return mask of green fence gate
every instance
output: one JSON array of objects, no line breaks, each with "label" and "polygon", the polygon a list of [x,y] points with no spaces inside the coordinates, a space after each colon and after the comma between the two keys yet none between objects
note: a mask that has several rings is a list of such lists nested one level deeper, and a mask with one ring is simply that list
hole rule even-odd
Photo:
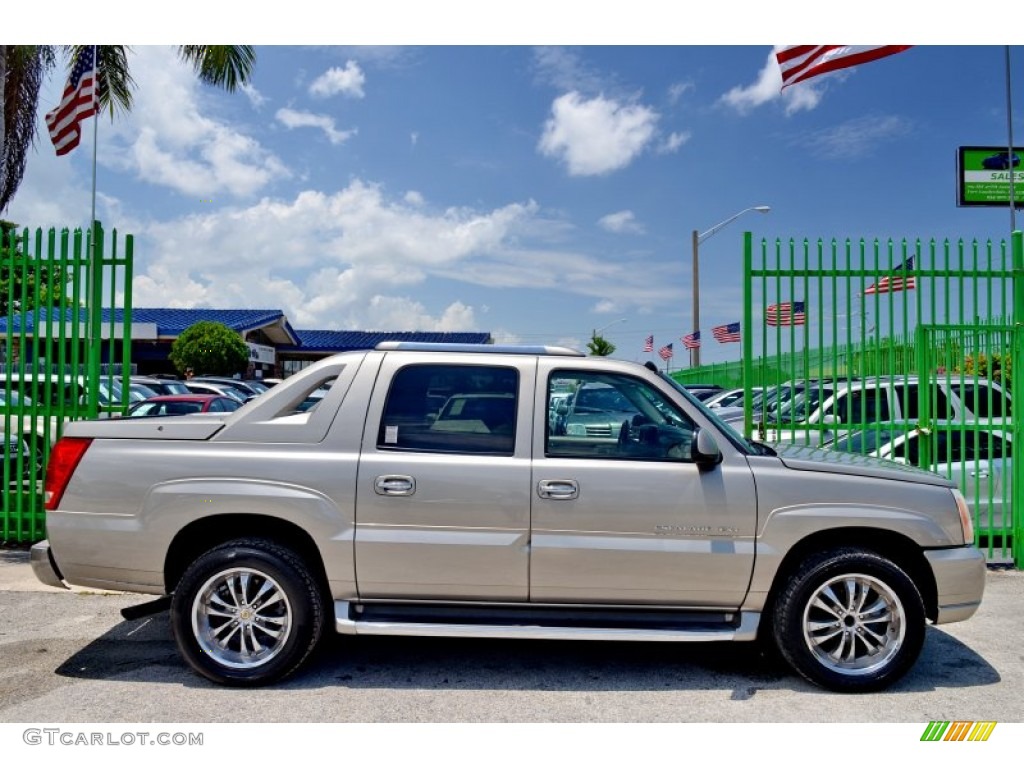
[{"label": "green fence gate", "polygon": [[[1015,502],[1022,485],[1012,459],[1012,443],[1023,441],[1012,415],[1012,375],[1021,351],[1020,332],[1024,303],[1015,299],[1024,286],[1022,252],[1021,232],[1007,242],[895,241],[762,241],[756,250],[751,233],[745,234],[745,262],[742,382],[748,393],[742,427],[750,436],[772,442],[789,442],[879,456],[929,469],[952,478],[964,492],[973,513],[978,544],[987,548],[990,559],[1022,561],[1020,508]],[[753,402],[753,388],[764,387],[761,404]]]},{"label": "green fence gate", "polygon": [[[127,409],[131,350],[131,293],[133,237],[126,235],[122,247],[115,229],[108,241],[98,221],[91,230],[11,232],[0,247],[0,300],[5,301],[0,318],[0,439],[4,446],[0,522],[0,541],[27,543],[44,538],[43,477],[50,450],[69,421],[114,415]],[[108,308],[123,305],[119,323],[112,309],[103,310],[104,303]]]}]

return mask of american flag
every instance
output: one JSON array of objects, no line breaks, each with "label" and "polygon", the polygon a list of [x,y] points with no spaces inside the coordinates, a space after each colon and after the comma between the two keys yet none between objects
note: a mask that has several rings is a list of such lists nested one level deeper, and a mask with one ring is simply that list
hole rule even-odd
[{"label": "american flag", "polygon": [[849,46],[827,45],[801,45],[783,47],[776,51],[776,56],[782,75],[782,89],[788,86],[816,76],[880,59],[909,49],[912,46]]},{"label": "american flag", "polygon": [[785,326],[804,325],[806,322],[806,309],[805,302],[787,302],[770,305],[766,311],[766,323],[770,326]]},{"label": "american flag", "polygon": [[682,337],[682,341],[686,349],[698,349],[701,345],[700,330],[692,332],[692,333]]},{"label": "american flag", "polygon": [[659,349],[659,355],[663,360],[667,361],[673,357],[673,346],[671,343]]},{"label": "american flag", "polygon": [[[864,295],[880,294],[912,289],[916,288],[916,279],[912,276],[908,277],[893,275],[884,277],[875,284],[868,286],[864,291]],[[895,268],[893,272],[907,272],[913,270],[914,266],[914,257],[911,256]]]},{"label": "american flag", "polygon": [[654,343],[654,339],[653,335],[649,335],[646,339],[644,345],[643,352],[653,352]]},{"label": "american flag", "polygon": [[86,46],[79,54],[75,61],[60,103],[55,109],[46,114],[46,122],[50,137],[54,145],[58,156],[68,153],[78,145],[80,138],[80,122],[97,113],[96,92],[95,46]]},{"label": "american flag", "polygon": [[713,327],[713,337],[720,343],[741,342],[740,324],[739,321],[727,324],[721,325]]}]

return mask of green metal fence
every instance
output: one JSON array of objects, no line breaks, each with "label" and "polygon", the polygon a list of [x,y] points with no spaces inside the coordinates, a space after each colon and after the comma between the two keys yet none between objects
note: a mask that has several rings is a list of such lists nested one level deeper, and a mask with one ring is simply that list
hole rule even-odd
[{"label": "green metal fence", "polygon": [[[122,247],[115,229],[108,240],[98,222],[91,230],[23,231],[0,247],[0,268],[4,281],[5,312],[0,317],[0,424],[4,446],[0,520],[0,541],[31,542],[45,537],[42,480],[50,450],[69,421],[108,415],[126,409],[131,350],[131,292],[133,237],[127,234]],[[123,304],[122,323],[114,323],[115,312],[102,310],[104,302]]]},{"label": "green metal fence", "polygon": [[[1012,445],[1024,440],[1022,420],[1012,419],[1012,373],[1019,365],[1024,314],[1024,276],[1024,249],[1019,231],[1007,241],[865,240],[763,240],[756,245],[750,232],[744,235],[744,310],[741,360],[675,373],[681,383],[711,382],[746,389],[745,413],[737,426],[752,438],[881,456],[946,474],[962,488],[974,515],[976,538],[992,559],[1013,560],[1020,568],[1024,555],[1020,499],[1024,462],[1012,463]],[[753,397],[757,388],[765,388],[759,402]]]}]

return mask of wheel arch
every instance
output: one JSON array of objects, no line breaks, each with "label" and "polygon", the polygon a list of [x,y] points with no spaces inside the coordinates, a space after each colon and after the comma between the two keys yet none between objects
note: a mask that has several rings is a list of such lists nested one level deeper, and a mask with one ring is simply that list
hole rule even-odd
[{"label": "wheel arch", "polygon": [[190,523],[177,532],[168,548],[164,565],[165,590],[169,594],[173,592],[188,566],[197,558],[210,549],[233,539],[265,538],[293,550],[312,571],[324,595],[330,594],[323,556],[311,535],[298,525],[283,519],[267,515],[243,514],[217,515],[200,518]]},{"label": "wheel arch", "polygon": [[[904,535],[890,530],[862,527],[840,527],[813,533],[795,543],[786,554],[775,573],[765,602],[764,615],[771,616],[778,595],[792,576],[809,556],[830,550],[845,548],[857,548],[873,552],[893,562],[909,576],[919,591],[925,608],[925,614],[930,621],[935,621],[938,613],[937,587],[934,576],[920,545]],[[771,622],[762,622],[762,632]]]}]

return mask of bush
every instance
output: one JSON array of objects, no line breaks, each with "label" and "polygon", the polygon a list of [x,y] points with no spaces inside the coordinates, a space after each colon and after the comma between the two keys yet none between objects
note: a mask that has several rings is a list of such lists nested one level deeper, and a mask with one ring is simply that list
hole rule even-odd
[{"label": "bush", "polygon": [[230,376],[236,373],[245,373],[249,359],[249,351],[239,334],[221,323],[210,321],[201,321],[190,326],[173,342],[169,358],[180,373],[184,374],[190,369],[201,374]]}]

